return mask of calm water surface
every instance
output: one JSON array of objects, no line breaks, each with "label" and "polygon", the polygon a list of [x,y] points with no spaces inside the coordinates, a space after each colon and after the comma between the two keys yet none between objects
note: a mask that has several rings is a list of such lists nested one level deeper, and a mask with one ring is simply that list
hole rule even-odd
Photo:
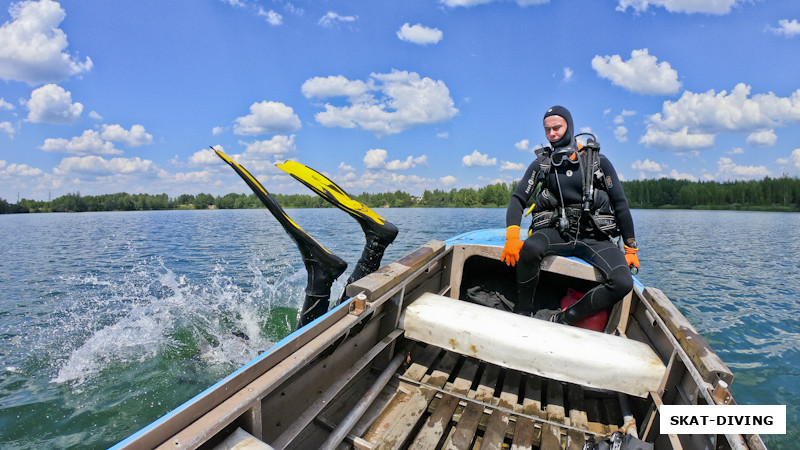
[{"label": "calm water surface", "polygon": [[[266,210],[228,210],[14,215],[0,217],[5,244],[0,256],[0,448],[107,448],[216,382],[293,330],[305,283],[305,272],[296,247]],[[732,390],[739,404],[787,404],[788,435],[763,436],[770,449],[796,448],[800,418],[800,255],[800,214],[771,213],[637,210],[634,214],[642,264],[639,279],[664,291],[707,339],[736,374]],[[398,258],[431,239],[443,239],[471,229],[504,226],[505,209],[389,209],[378,211],[402,230],[396,242],[388,248],[384,262]],[[288,210],[288,214],[314,237],[353,266],[364,244],[360,228],[349,216],[335,209]],[[334,297],[341,292],[347,273],[334,284]],[[247,333],[249,341],[236,337],[237,332]]]}]

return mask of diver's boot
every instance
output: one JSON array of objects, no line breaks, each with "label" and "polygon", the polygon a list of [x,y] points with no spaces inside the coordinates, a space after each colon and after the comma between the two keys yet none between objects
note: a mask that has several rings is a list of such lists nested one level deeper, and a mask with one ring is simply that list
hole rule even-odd
[{"label": "diver's boot", "polygon": [[[358,280],[367,275],[373,272],[379,268],[386,248],[391,244],[398,234],[398,230],[395,225],[387,221],[382,224],[373,221],[359,220],[365,235],[366,241],[362,254],[353,271],[347,280],[346,285]],[[348,298],[345,288],[337,304]]]},{"label": "diver's boot", "polygon": [[568,307],[563,312],[562,323],[573,324],[602,310],[603,308],[596,306],[593,301],[594,296],[590,295],[591,291],[582,296],[579,300]]},{"label": "diver's boot", "polygon": [[332,283],[347,269],[347,264],[340,258],[331,253],[314,254],[301,251],[307,272],[306,296],[298,324],[298,329],[309,323],[327,312],[329,306]]}]

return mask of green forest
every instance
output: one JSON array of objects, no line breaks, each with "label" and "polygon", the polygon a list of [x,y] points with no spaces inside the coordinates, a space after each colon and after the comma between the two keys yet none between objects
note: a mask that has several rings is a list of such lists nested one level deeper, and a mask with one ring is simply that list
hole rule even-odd
[{"label": "green forest", "polygon": [[[800,178],[783,176],[779,178],[767,178],[756,181],[698,182],[665,178],[659,179],[626,181],[622,183],[631,207],[635,209],[654,209],[661,208],[684,209],[711,209],[777,211],[800,211]],[[0,213],[116,211],[195,209],[238,209],[263,208],[262,204],[254,194],[240,194],[232,193],[218,197],[203,193],[195,195],[185,194],[172,198],[165,194],[136,194],[120,193],[92,196],[82,196],[78,191],[47,201],[22,199],[15,205],[0,197]],[[427,190],[418,198],[402,191],[380,193],[363,193],[352,197],[370,207],[458,207],[506,207],[516,184],[497,183],[477,189]],[[294,195],[272,194],[273,198],[285,208],[309,208],[332,207],[318,195]]]}]

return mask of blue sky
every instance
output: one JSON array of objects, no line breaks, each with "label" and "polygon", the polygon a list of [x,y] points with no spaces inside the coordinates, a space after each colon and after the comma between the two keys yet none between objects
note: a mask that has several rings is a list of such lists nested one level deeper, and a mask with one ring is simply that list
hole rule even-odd
[{"label": "blue sky", "polygon": [[292,158],[329,175],[350,193],[396,191],[420,194],[425,190],[476,187],[519,179],[533,157],[532,149],[545,142],[540,120],[547,108],[558,103],[571,109],[577,128],[593,132],[623,180],[664,177],[720,181],[800,174],[800,2],[781,0],[377,0],[366,1],[194,0],[155,1],[43,0],[0,3],[0,198],[44,200],[75,192],[87,195],[121,192],[159,194],[250,192],[228,167],[207,149],[217,145],[252,171],[272,193],[311,193],[273,166]]}]

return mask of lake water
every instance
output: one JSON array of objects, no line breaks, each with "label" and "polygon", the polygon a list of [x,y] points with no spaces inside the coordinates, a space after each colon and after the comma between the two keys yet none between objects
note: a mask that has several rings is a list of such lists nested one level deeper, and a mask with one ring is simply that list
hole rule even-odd
[{"label": "lake water", "polygon": [[[297,248],[266,210],[181,211],[11,215],[0,216],[0,229],[5,243],[0,254],[0,448],[107,448],[205,389],[289,333],[302,298],[306,276]],[[787,404],[787,435],[762,436],[770,449],[793,449],[800,438],[800,274],[800,214],[705,211],[633,211],[642,262],[639,280],[664,290],[734,371],[733,394],[739,404]],[[387,209],[378,211],[402,230],[395,243],[388,248],[384,263],[396,259],[432,239],[442,240],[470,229],[504,227],[505,209]],[[360,228],[347,214],[335,209],[305,210],[287,210],[288,214],[315,238],[350,264],[349,271],[334,284],[333,295],[337,297],[364,244]],[[233,335],[241,330],[251,337],[248,342]]]}]

